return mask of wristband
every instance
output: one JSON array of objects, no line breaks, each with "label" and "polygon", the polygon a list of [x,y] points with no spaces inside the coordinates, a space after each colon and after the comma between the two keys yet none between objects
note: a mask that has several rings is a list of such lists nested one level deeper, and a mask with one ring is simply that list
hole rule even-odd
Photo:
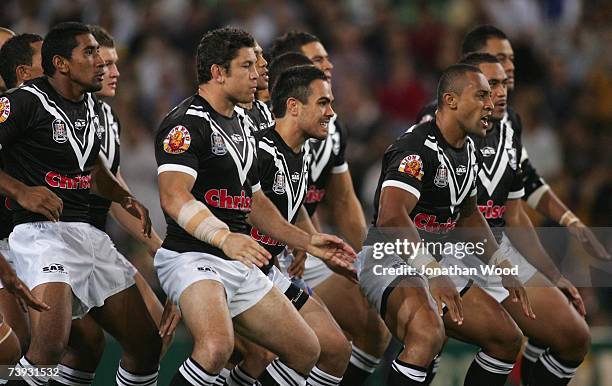
[{"label": "wristband", "polygon": [[568,209],[561,217],[559,221],[559,224],[563,226],[567,227],[576,222],[580,221],[578,217],[572,212]]}]

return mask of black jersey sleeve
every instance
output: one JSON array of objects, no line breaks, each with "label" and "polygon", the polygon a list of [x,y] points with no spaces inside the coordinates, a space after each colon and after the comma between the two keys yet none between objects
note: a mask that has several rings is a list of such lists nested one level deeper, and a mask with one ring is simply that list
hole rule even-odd
[{"label": "black jersey sleeve", "polygon": [[0,97],[0,149],[8,147],[16,139],[23,135],[26,131],[29,121],[33,118],[34,112],[34,108],[38,102],[29,93],[17,89],[13,92],[10,92]]},{"label": "black jersey sleeve", "polygon": [[186,120],[183,122],[172,121],[162,125],[161,129],[157,133],[155,144],[155,151],[158,168],[158,174],[167,171],[175,171],[189,174],[197,178],[202,151],[206,145],[200,133],[200,129]]},{"label": "black jersey sleeve", "polygon": [[381,189],[388,186],[400,188],[414,195],[419,199],[425,173],[428,173],[428,164],[421,146],[400,147],[392,146],[385,155],[385,159]]}]

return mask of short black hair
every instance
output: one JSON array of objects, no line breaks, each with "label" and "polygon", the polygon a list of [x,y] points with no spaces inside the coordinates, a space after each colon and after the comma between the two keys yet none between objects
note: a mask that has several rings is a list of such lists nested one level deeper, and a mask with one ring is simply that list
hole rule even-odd
[{"label": "short black hair", "polygon": [[294,52],[288,52],[277,57],[271,62],[268,69],[269,83],[269,90],[272,91],[277,80],[281,73],[287,69],[292,67],[304,65],[311,65],[313,64],[311,60],[303,54]]},{"label": "short black hair", "polygon": [[19,65],[32,65],[32,59],[34,54],[34,50],[31,46],[32,43],[38,42],[44,40],[40,35],[26,33],[15,36],[8,40],[0,49],[0,76],[4,81],[8,90],[17,86],[17,81],[16,70]]},{"label": "short black hair", "polygon": [[271,95],[272,105],[272,110],[276,118],[283,118],[286,112],[286,105],[287,99],[291,97],[296,99],[303,103],[307,103],[308,99],[311,94],[310,84],[314,81],[319,79],[327,82],[327,78],[323,72],[312,65],[303,65],[289,68],[280,74]]},{"label": "short black hair", "polygon": [[475,28],[466,34],[462,43],[461,51],[462,55],[466,55],[470,53],[479,51],[486,46],[487,40],[491,38],[508,39],[505,33],[496,27],[491,25],[482,25]]},{"label": "short black hair", "polygon": [[207,32],[201,39],[197,49],[196,60],[198,84],[206,83],[212,79],[211,71],[211,67],[214,63],[229,71],[230,67],[230,62],[237,57],[238,50],[245,47],[255,47],[255,42],[252,36],[247,32],[241,29],[226,27]]},{"label": "short black hair", "polygon": [[453,92],[459,95],[462,93],[463,89],[466,85],[465,78],[466,73],[471,72],[478,73],[482,73],[478,67],[472,65],[459,63],[461,64],[454,64],[445,69],[439,80],[437,90],[437,102],[438,108],[443,107],[443,94],[449,92]]},{"label": "short black hair", "polygon": [[468,64],[473,66],[477,66],[483,63],[500,63],[499,59],[492,55],[487,53],[473,52],[463,57],[459,62],[461,64]]},{"label": "short black hair", "polygon": [[114,39],[107,30],[102,27],[98,25],[88,25],[89,28],[92,34],[100,46],[110,48],[114,48],[115,46]]},{"label": "short black hair", "polygon": [[307,32],[293,30],[277,38],[273,43],[270,50],[270,57],[273,61],[277,57],[285,53],[292,52],[302,53],[301,47],[309,43],[316,42],[320,42],[319,38],[312,34]]},{"label": "short black hair", "polygon": [[73,50],[78,46],[76,36],[91,33],[87,25],[79,22],[64,22],[56,25],[48,32],[44,39],[41,53],[43,70],[45,75],[49,76],[53,76],[56,70],[53,64],[53,57],[57,55],[71,60]]}]

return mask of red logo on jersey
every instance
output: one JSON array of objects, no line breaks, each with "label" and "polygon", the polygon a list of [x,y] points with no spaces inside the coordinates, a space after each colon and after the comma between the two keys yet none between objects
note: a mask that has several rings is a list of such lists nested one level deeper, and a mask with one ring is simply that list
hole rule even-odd
[{"label": "red logo on jersey", "polygon": [[413,154],[409,155],[402,159],[398,168],[398,171],[414,177],[420,181],[422,178],[424,173],[423,170],[423,163],[419,155]]},{"label": "red logo on jersey", "polygon": [[492,205],[494,204],[493,200],[488,200],[486,205],[478,205],[478,208],[483,215],[487,219],[497,219],[502,218],[506,210],[506,205]]},{"label": "red logo on jersey", "polygon": [[191,141],[191,136],[187,128],[183,126],[179,125],[171,129],[167,136],[164,140],[164,151],[171,154],[180,154],[184,152],[189,148]]},{"label": "red logo on jersey", "polygon": [[251,230],[250,234],[253,239],[263,244],[273,246],[284,246],[285,244],[274,239],[267,235],[260,233],[259,230],[254,227]]},{"label": "red logo on jersey", "polygon": [[322,201],[326,193],[326,189],[317,189],[316,186],[312,185],[308,188],[306,195],[305,201],[307,204],[316,203]]},{"label": "red logo on jersey", "polygon": [[245,191],[243,189],[238,197],[229,195],[227,189],[211,189],[206,192],[204,196],[205,201],[208,206],[225,209],[229,209],[246,211],[250,211],[252,198],[247,196]]},{"label": "red logo on jersey", "polygon": [[69,177],[56,172],[50,171],[45,176],[45,180],[47,184],[51,187],[56,188],[73,190],[78,189],[91,189],[91,175],[80,175],[73,177]]},{"label": "red logo on jersey", "polygon": [[436,221],[438,216],[420,213],[415,216],[413,221],[418,229],[424,230],[431,233],[447,233],[453,230],[456,225],[456,221],[454,221],[450,218],[445,222],[441,223]]},{"label": "red logo on jersey", "polygon": [[1,123],[5,122],[8,118],[10,114],[11,108],[9,99],[5,97],[0,97],[0,123]]}]

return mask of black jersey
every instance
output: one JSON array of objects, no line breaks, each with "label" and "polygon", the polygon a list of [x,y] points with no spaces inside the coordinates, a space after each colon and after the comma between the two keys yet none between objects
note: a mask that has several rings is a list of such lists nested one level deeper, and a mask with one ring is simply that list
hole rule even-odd
[{"label": "black jersey", "polygon": [[268,107],[265,103],[259,100],[255,99],[250,110],[245,108],[237,107],[236,108],[237,111],[246,113],[253,121],[255,125],[254,132],[264,131],[274,126],[275,124],[274,118],[272,113]]},{"label": "black jersey", "polygon": [[[519,153],[519,161],[522,177],[522,181],[525,193],[522,198],[528,202],[534,208],[541,196],[549,187],[530,162],[528,154],[525,148],[521,146],[521,152]],[[432,101],[421,110],[417,116],[416,123],[420,123],[434,119],[437,106],[436,101]],[[512,124],[515,132],[522,132],[522,124],[519,115],[508,105],[507,113]]]},{"label": "black jersey", "polygon": [[345,154],[347,139],[346,133],[342,126],[337,119],[337,114],[330,119],[328,126],[328,134],[326,139],[322,140],[310,139],[310,146],[312,155],[310,168],[308,189],[305,202],[305,206],[310,216],[314,213],[319,202],[324,199],[327,185],[332,174],[336,174],[344,172],[348,170],[348,166],[345,160]]},{"label": "black jersey", "polygon": [[[63,210],[59,221],[76,222],[89,222],[89,194],[91,183],[91,173],[99,153],[101,130],[99,119],[99,107],[92,93],[86,93],[81,101],[75,103],[60,96],[50,84],[45,76],[31,81],[19,88],[11,91],[2,99],[3,111],[0,121],[0,144],[6,172],[27,185],[34,186],[46,186],[63,200]],[[28,212],[11,201],[15,224],[38,221],[48,221],[44,216]]]},{"label": "black jersey", "polygon": [[[13,228],[13,223],[12,214],[9,209],[10,204],[6,197],[0,195],[0,240],[8,238]],[[4,109],[3,102],[0,96],[0,115]],[[2,160],[0,157],[0,169],[4,170]]]},{"label": "black jersey", "polygon": [[[100,118],[100,124],[102,128],[100,146],[100,156],[106,166],[115,177],[119,169],[120,161],[120,123],[117,116],[110,106],[105,102],[99,101],[101,113]],[[91,224],[100,230],[105,231],[108,212],[111,205],[111,201],[91,193],[90,200],[90,210]]]},{"label": "black jersey", "polygon": [[376,225],[381,191],[385,187],[395,187],[408,191],[417,197],[418,201],[410,215],[410,217],[424,239],[441,238],[454,229],[459,218],[460,209],[467,199],[476,195],[477,191],[476,186],[477,162],[474,144],[471,139],[467,138],[462,148],[454,148],[447,143],[433,120],[412,127],[394,141],[384,153],[381,174],[375,196],[374,203],[375,211],[373,225]]},{"label": "black jersey", "polygon": [[[256,165],[256,141],[252,133],[254,126],[251,118],[236,109],[231,119],[216,112],[205,99],[196,94],[180,103],[164,118],[156,135],[155,150],[159,173],[167,171],[176,171],[190,174],[196,179],[191,192],[195,199],[205,204],[215,216],[228,225],[231,231],[248,234],[250,228],[245,220],[251,209],[252,193],[260,189],[260,185]],[[194,251],[208,253],[227,259],[221,250],[191,236],[166,213],[167,234],[162,247],[179,252]]]},{"label": "black jersey", "polygon": [[515,116],[506,114],[500,122],[496,122],[484,137],[471,136],[479,153],[478,192],[478,207],[498,238],[500,234],[493,228],[505,226],[503,216],[506,210],[506,202],[510,199],[521,199],[524,194],[522,175],[519,160],[522,148],[521,139],[521,128],[517,121]]},{"label": "black jersey", "polygon": [[[257,134],[258,144],[257,166],[262,190],[280,212],[283,217],[293,225],[296,221],[299,210],[304,201],[307,189],[309,162],[310,157],[308,141],[303,147],[302,151],[295,153],[284,141],[278,132],[272,129]],[[270,252],[273,257],[284,251],[284,244],[262,233],[257,228],[252,227],[251,236]]]}]

